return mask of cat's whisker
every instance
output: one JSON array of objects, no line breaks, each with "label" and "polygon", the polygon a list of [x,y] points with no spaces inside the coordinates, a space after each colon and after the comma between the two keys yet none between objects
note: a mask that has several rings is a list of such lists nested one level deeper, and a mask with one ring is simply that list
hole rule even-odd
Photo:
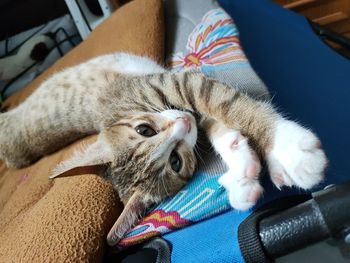
[{"label": "cat's whisker", "polygon": [[136,110],[136,109],[130,107],[130,104],[125,104],[125,106],[121,105],[118,105],[118,109],[116,111],[127,113],[125,112],[132,113],[140,112],[140,110]]},{"label": "cat's whisker", "polygon": [[214,150],[214,149],[211,143],[207,142],[204,142],[200,140],[197,140],[197,142],[195,146],[199,151],[204,153],[207,154],[212,154]]},{"label": "cat's whisker", "polygon": [[153,108],[156,112],[161,113],[163,110],[164,112],[164,109],[157,107],[153,107]]},{"label": "cat's whisker", "polygon": [[152,104],[148,102],[145,101],[144,103],[151,109],[155,112],[159,113],[165,110],[164,107],[162,108],[152,103]]},{"label": "cat's whisker", "polygon": [[200,140],[197,140],[196,144],[198,147],[202,147],[199,149],[203,150],[201,149],[205,150],[203,149],[208,148],[208,143],[204,142]]},{"label": "cat's whisker", "polygon": [[112,116],[114,115],[110,112],[108,112],[108,114],[111,118],[113,122],[117,122],[117,118],[116,120],[115,116]]},{"label": "cat's whisker", "polygon": [[166,102],[164,105],[165,110],[172,110],[173,108],[170,104]]},{"label": "cat's whisker", "polygon": [[160,111],[159,110],[156,106],[156,105],[150,103],[146,101],[145,102],[144,101],[145,105],[155,112],[162,112]]},{"label": "cat's whisker", "polygon": [[151,185],[155,188],[153,189],[157,189],[157,193],[158,195],[160,194],[159,189],[159,184],[158,175],[156,176],[154,176],[151,181]]},{"label": "cat's whisker", "polygon": [[274,93],[271,97],[270,94],[267,92],[265,92],[263,93],[258,96],[257,97],[258,100],[263,100],[263,101],[268,103],[272,103],[272,101],[275,96],[275,95]]},{"label": "cat's whisker", "polygon": [[[198,163],[198,166],[200,166],[204,169],[202,170],[208,170],[209,168],[208,164],[204,160],[201,156],[201,155],[198,151],[198,149],[195,150]],[[200,161],[200,163],[198,162]],[[199,161],[198,160],[199,158]]]},{"label": "cat's whisker", "polygon": [[166,110],[165,105],[155,105],[155,108],[158,109],[158,112],[161,112]]},{"label": "cat's whisker", "polygon": [[195,155],[196,153],[197,160],[200,159],[198,160],[202,163],[200,164],[205,164],[205,163],[202,157],[201,156],[200,150],[195,146],[194,149]]},{"label": "cat's whisker", "polygon": [[161,190],[160,192],[161,188],[160,181],[157,177],[158,180],[155,181],[157,181],[157,185],[158,195],[161,196]]},{"label": "cat's whisker", "polygon": [[153,185],[154,183],[157,187],[157,195],[160,196],[159,179],[158,181],[156,178],[156,176],[153,182]]},{"label": "cat's whisker", "polygon": [[162,175],[161,174],[161,179],[163,186],[164,189],[168,197],[169,195],[170,197],[170,195],[167,189],[166,184],[164,180],[164,176]]}]

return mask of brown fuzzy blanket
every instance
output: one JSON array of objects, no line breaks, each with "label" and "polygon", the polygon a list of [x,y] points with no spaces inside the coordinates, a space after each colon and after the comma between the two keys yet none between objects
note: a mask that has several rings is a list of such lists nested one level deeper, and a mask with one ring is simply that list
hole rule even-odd
[{"label": "brown fuzzy blanket", "polygon": [[[0,262],[101,262],[106,248],[106,235],[122,210],[122,206],[109,183],[95,175],[82,175],[52,180],[48,179],[51,169],[64,159],[70,156],[75,148],[84,141],[95,140],[95,135],[69,146],[49,156],[44,157],[36,163],[24,169],[9,169],[0,162]],[[162,0],[135,0],[121,7],[108,19],[97,28],[93,32],[88,38],[25,88],[9,98],[4,104],[4,108],[11,108],[17,105],[33,92],[44,79],[60,69],[80,63],[90,58],[103,54],[122,51],[148,56],[162,63],[164,50],[164,29]]]}]

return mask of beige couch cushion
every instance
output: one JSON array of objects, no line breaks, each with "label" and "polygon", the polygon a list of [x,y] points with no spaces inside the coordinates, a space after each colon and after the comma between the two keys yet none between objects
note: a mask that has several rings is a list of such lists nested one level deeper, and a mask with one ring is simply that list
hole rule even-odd
[{"label": "beige couch cushion", "polygon": [[[63,159],[68,157],[81,142],[77,142],[49,156],[26,168],[18,170],[6,168],[4,164],[0,164],[0,262],[101,262],[106,245],[106,235],[123,208],[110,184],[102,179],[95,175],[82,175],[49,181],[48,177],[52,168]],[[123,6],[101,25],[82,43],[36,79],[28,86],[6,100],[3,107],[8,108],[16,106],[35,90],[42,81],[52,74],[66,67],[80,63],[90,58],[103,54],[121,51],[148,56],[162,63],[164,50],[164,30],[162,0],[135,0]],[[95,140],[94,136],[85,140]]]}]

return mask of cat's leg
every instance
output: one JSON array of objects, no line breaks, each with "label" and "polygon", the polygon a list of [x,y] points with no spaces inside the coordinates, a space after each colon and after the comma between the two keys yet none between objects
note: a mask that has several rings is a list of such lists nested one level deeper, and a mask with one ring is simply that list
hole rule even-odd
[{"label": "cat's leg", "polygon": [[0,116],[0,160],[4,161],[8,167],[21,167],[25,166],[29,164],[31,160],[35,160],[35,156],[32,155],[30,148],[25,147],[25,141],[22,135],[20,130],[21,124],[21,119],[16,116],[12,111],[8,113],[1,113]]},{"label": "cat's leg", "polygon": [[261,195],[263,191],[258,179],[261,169],[260,161],[255,151],[249,146],[248,141],[238,130],[230,129],[217,121],[211,121],[209,125],[205,125],[209,138],[211,141],[213,146],[226,164],[228,168],[227,172],[219,178],[219,183],[227,190],[231,206],[235,208],[235,209],[244,210],[251,208],[256,202]]},{"label": "cat's leg", "polygon": [[266,159],[271,179],[278,188],[284,186],[296,186],[305,189],[309,189],[322,181],[324,176],[324,170],[327,164],[327,159],[321,147],[320,140],[311,131],[292,121],[281,118],[276,121],[272,148],[266,153]]},{"label": "cat's leg", "polygon": [[[189,110],[196,113],[202,117],[209,117],[218,121],[228,127],[238,131],[249,139],[250,143],[261,158],[266,158],[274,181],[278,186],[287,185],[296,185],[302,188],[309,188],[317,184],[322,180],[327,161],[325,154],[319,146],[319,142],[316,136],[306,129],[295,123],[283,119],[269,102],[257,101],[219,82],[207,78],[202,74],[190,72],[157,74],[144,78],[132,78],[128,86],[133,87],[134,92],[130,92],[130,88],[125,90],[124,97],[138,105],[144,102],[144,96],[151,98],[155,107],[160,108],[165,104],[174,106],[176,108]],[[111,90],[102,95],[108,98],[113,91]],[[108,103],[114,107],[115,103]],[[136,87],[142,87],[142,91]]]},{"label": "cat's leg", "polygon": [[[201,113],[202,116],[208,116],[221,122],[226,126],[239,131],[247,137],[260,157],[266,159],[273,182],[279,187],[285,185],[291,186],[293,185],[305,189],[309,189],[322,181],[324,177],[324,171],[327,165],[327,159],[325,153],[321,148],[319,139],[314,134],[297,123],[284,119],[273,107],[270,102],[257,101],[225,85],[214,80],[208,79],[198,74],[184,72],[176,74],[177,80],[173,77],[166,81],[172,84],[167,87],[173,87],[176,92],[181,91],[180,96],[173,96],[178,99],[187,98],[182,100],[186,107]],[[172,102],[176,107],[176,101]],[[161,83],[165,82],[165,77]]]}]

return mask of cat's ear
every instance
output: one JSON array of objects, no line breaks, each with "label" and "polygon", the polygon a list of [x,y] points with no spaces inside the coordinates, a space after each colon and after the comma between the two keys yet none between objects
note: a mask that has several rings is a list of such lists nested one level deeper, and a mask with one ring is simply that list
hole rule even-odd
[{"label": "cat's ear", "polygon": [[106,170],[108,164],[112,161],[113,154],[109,146],[101,140],[96,141],[83,150],[76,151],[73,156],[57,165],[49,178],[52,179],[58,177],[78,175],[85,174],[100,174]]},{"label": "cat's ear", "polygon": [[140,193],[141,192],[136,191],[127,202],[125,206],[123,211],[109,232],[107,236],[107,241],[108,245],[112,246],[116,245],[119,241],[126,233],[129,230],[134,226],[135,226],[146,211],[152,204],[145,199],[145,195]]}]

